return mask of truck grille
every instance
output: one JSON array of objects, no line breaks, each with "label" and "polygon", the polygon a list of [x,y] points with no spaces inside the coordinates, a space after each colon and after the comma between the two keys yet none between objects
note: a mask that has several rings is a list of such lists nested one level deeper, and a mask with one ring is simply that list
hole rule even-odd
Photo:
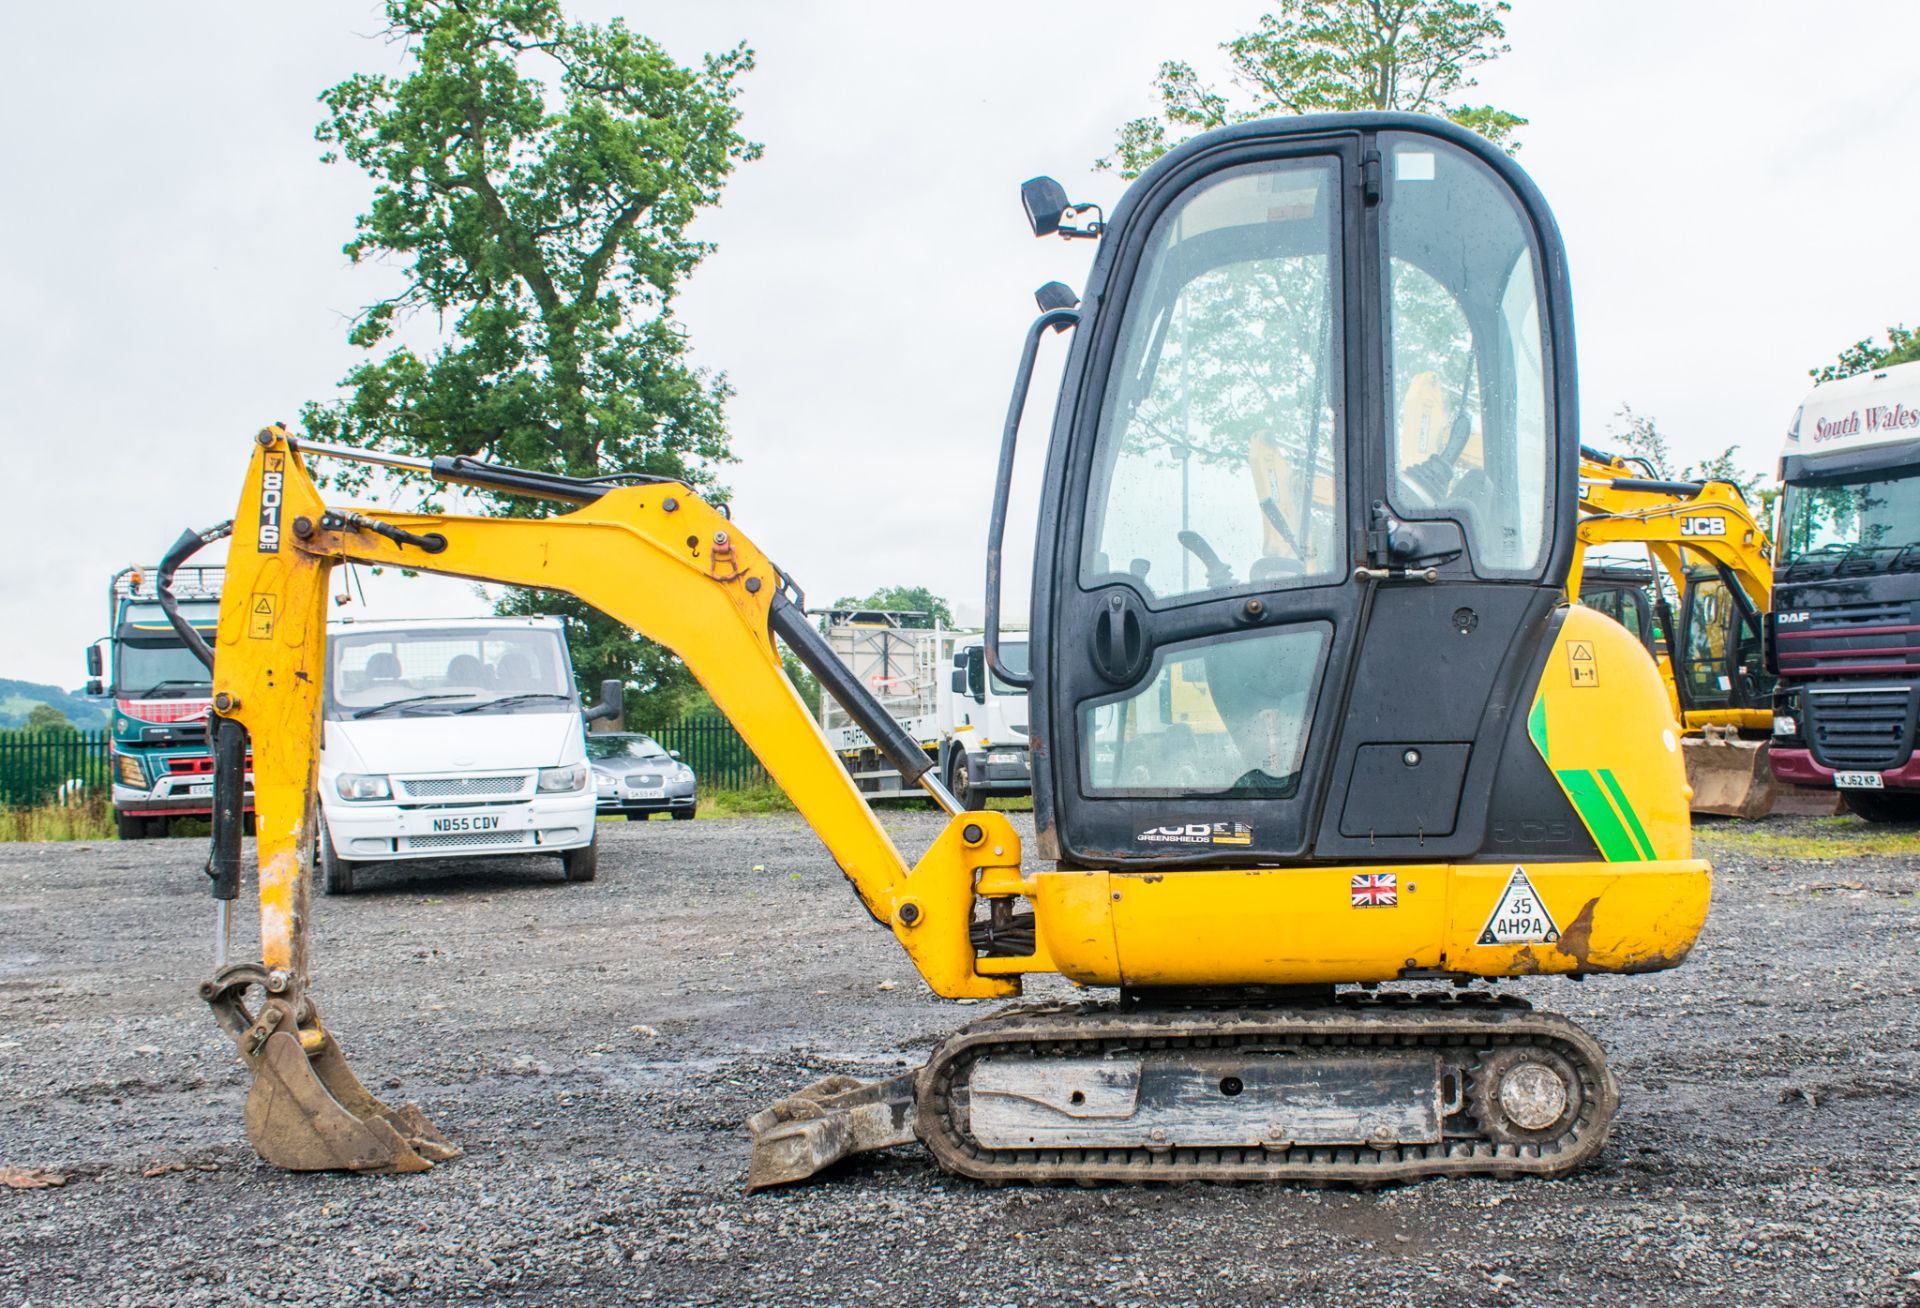
[{"label": "truck grille", "polygon": [[1806,698],[1811,749],[1817,762],[1837,770],[1883,770],[1904,765],[1910,753],[1911,719],[1911,690],[1906,687],[1874,687],[1857,689],[1813,688]]},{"label": "truck grille", "polygon": [[1877,675],[1920,671],[1920,627],[1908,602],[1837,605],[1809,609],[1806,624],[1775,628],[1778,668],[1785,677],[1798,678],[1854,674]]},{"label": "truck grille", "polygon": [[494,831],[410,836],[405,838],[405,847],[410,850],[457,849],[461,848],[522,846],[532,843],[533,832],[522,830],[518,831]]},{"label": "truck grille", "polygon": [[497,776],[413,778],[400,780],[399,784],[403,797],[413,799],[450,800],[502,798],[519,795],[530,780],[527,774]]}]

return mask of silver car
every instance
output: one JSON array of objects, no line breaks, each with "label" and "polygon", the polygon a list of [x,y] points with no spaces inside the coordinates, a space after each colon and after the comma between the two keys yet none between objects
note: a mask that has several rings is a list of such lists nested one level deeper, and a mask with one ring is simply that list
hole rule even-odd
[{"label": "silver car", "polygon": [[680,760],[679,752],[666,750],[650,737],[637,733],[589,733],[586,739],[587,759],[593,774],[598,814],[624,814],[627,818],[643,820],[657,813],[670,813],[675,820],[691,820],[696,815],[697,785],[694,771]]}]

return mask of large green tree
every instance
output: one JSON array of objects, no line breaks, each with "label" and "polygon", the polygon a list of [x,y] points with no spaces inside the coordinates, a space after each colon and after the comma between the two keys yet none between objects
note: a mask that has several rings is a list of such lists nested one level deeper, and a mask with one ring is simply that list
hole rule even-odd
[{"label": "large green tree", "polygon": [[1897,324],[1886,329],[1887,343],[1882,346],[1867,338],[1853,344],[1842,351],[1835,362],[1810,370],[1810,375],[1819,383],[1835,381],[1864,372],[1920,360],[1920,333]]},{"label": "large green tree", "polygon": [[1212,85],[1189,63],[1173,59],[1162,64],[1153,84],[1161,102],[1158,113],[1134,119],[1122,127],[1114,151],[1095,165],[1130,179],[1186,138],[1211,128],[1269,115],[1389,109],[1440,114],[1511,149],[1513,133],[1528,120],[1492,106],[1463,103],[1460,96],[1477,85],[1472,70],[1508,51],[1502,17],[1511,7],[1503,0],[1282,0],[1250,31],[1225,42],[1228,87]]},{"label": "large green tree", "polygon": [[[461,454],[577,476],[643,472],[674,477],[723,499],[713,469],[731,459],[723,406],[730,393],[725,379],[694,366],[672,305],[677,289],[712,248],[687,233],[697,213],[716,202],[732,169],[760,152],[738,132],[737,83],[754,61],[744,44],[686,67],[617,18],[604,25],[568,21],[557,0],[387,0],[388,38],[406,49],[403,75],[359,74],[327,90],[317,138],[329,147],[323,158],[355,164],[374,181],[374,198],[344,250],[353,262],[380,261],[402,271],[401,288],[357,316],[349,339],[374,355],[343,379],[343,397],[306,406],[302,421],[316,438],[422,456]],[[679,661],[593,610],[558,596],[515,593],[501,606],[508,612],[563,612],[570,620],[576,672],[589,687],[606,677],[626,680],[654,719],[692,684]],[[522,498],[490,496],[491,510],[506,515],[547,514],[553,506]],[[409,483],[421,505],[438,507],[438,487],[416,478]],[[354,465],[338,482],[349,492],[366,486],[367,470]]]}]

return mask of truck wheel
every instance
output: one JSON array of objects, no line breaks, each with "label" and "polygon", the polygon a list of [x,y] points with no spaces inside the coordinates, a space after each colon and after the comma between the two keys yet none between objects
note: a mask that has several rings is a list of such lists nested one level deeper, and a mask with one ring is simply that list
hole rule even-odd
[{"label": "truck wheel", "polygon": [[1920,794],[1908,792],[1866,791],[1846,790],[1841,792],[1842,799],[1849,811],[1871,823],[1882,824],[1912,824],[1920,821]]},{"label": "truck wheel", "polygon": [[117,835],[120,840],[127,841],[143,839],[148,835],[147,821],[139,815],[117,812],[115,818]]},{"label": "truck wheel", "polygon": [[329,896],[354,894],[356,865],[339,856],[331,839],[329,831],[323,818],[318,825],[317,856],[323,893]]},{"label": "truck wheel", "polygon": [[974,810],[976,797],[971,792],[970,775],[965,752],[956,750],[949,765],[948,788],[963,810]]},{"label": "truck wheel", "polygon": [[595,840],[583,848],[567,851],[561,855],[565,880],[571,883],[592,882],[597,874],[597,835]]}]

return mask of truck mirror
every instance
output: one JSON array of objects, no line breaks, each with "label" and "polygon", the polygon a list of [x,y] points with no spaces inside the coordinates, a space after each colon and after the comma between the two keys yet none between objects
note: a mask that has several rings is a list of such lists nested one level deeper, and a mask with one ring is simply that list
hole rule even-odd
[{"label": "truck mirror", "polygon": [[965,667],[956,665],[951,674],[950,687],[953,693],[960,694],[967,694],[967,673]]},{"label": "truck mirror", "polygon": [[97,679],[103,676],[104,670],[102,652],[98,643],[87,646],[86,659],[87,671],[90,677]]},{"label": "truck mirror", "polygon": [[624,685],[620,680],[611,679],[601,682],[600,701],[584,711],[587,723],[603,720],[618,720],[623,713]]},{"label": "truck mirror", "polygon": [[89,697],[102,697],[105,692],[102,679],[96,676],[88,679],[86,692]]}]

